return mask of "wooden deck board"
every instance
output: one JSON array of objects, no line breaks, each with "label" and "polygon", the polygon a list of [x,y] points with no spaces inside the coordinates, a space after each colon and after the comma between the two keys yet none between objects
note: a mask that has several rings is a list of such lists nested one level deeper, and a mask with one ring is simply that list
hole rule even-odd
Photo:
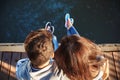
[{"label": "wooden deck board", "polygon": [[26,58],[27,56],[27,54],[26,53],[22,53],[21,58]]},{"label": "wooden deck board", "polygon": [[[13,54],[12,57],[11,62],[10,75],[11,76],[13,77],[16,78],[16,73],[15,75],[16,68],[16,64],[19,59],[20,59],[20,54],[22,53],[11,53]],[[12,80],[14,79],[10,77],[10,79],[8,80]],[[15,79],[15,80],[16,80],[17,79]]]},{"label": "wooden deck board", "polygon": [[8,80],[10,76],[9,77],[10,72],[10,68],[11,64],[10,66],[11,57],[11,53],[3,53],[3,56],[1,66],[2,64],[1,68],[1,72],[4,72],[6,74],[5,79],[6,80]]},{"label": "wooden deck board", "polygon": [[120,52],[113,52],[113,55],[115,56],[113,56],[115,60],[115,66],[117,73],[117,80],[120,80]]},{"label": "wooden deck board", "polygon": [[115,63],[113,62],[115,62],[113,57],[113,53],[111,52],[107,53],[105,53],[105,57],[108,58],[109,62],[109,71],[110,69],[109,74],[109,80],[117,80],[117,75],[115,67]]},{"label": "wooden deck board", "polygon": [[1,68],[2,60],[1,62],[2,58],[2,52],[0,52],[0,70],[1,72]]}]

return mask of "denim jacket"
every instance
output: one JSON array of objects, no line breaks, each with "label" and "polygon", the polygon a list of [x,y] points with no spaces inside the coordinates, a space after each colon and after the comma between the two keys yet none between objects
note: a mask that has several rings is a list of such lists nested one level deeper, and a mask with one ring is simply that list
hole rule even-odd
[{"label": "denim jacket", "polygon": [[67,77],[64,73],[63,75],[63,71],[58,69],[58,68],[55,63],[54,60],[50,60],[50,64],[44,68],[43,69],[35,70],[37,71],[33,70],[32,69],[32,68],[30,60],[27,58],[23,58],[25,59],[22,59],[17,62],[16,69],[16,76],[18,80],[69,80],[69,78],[67,78]]}]

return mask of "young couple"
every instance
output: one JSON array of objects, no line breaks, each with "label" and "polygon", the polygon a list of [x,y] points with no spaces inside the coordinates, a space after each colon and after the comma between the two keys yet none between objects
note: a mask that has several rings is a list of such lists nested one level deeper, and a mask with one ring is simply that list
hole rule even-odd
[{"label": "young couple", "polygon": [[54,29],[54,27],[49,23],[46,24],[45,29],[40,29],[29,33],[24,42],[25,50],[28,56],[28,58],[22,59],[17,62],[16,69],[16,76],[18,80],[104,80],[108,77],[109,73],[109,69],[108,60],[102,56],[102,52],[103,53],[97,45],[90,40],[84,37],[80,36],[76,29],[73,26],[73,24],[74,20],[69,16],[71,15],[67,14],[65,16],[65,26],[67,29],[67,35],[69,36],[64,36],[61,40],[59,47],[57,41],[57,40],[55,35],[53,35]]}]

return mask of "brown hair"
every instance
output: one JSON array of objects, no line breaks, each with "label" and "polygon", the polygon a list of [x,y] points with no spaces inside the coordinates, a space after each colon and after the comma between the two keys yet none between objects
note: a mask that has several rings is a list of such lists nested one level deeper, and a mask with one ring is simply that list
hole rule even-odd
[{"label": "brown hair", "polygon": [[61,41],[61,43],[59,47],[55,53],[55,59],[57,64],[60,70],[61,68],[65,74],[72,80],[91,80],[91,77],[89,69],[88,58],[88,52],[89,52],[88,48],[85,44],[84,42],[84,38],[74,35],[70,36],[68,36],[64,37]]},{"label": "brown hair", "polygon": [[30,33],[29,33],[24,42],[25,49],[29,58],[31,61],[32,62],[36,65],[40,65],[45,63],[46,62],[50,59],[52,53],[54,52],[52,42],[52,34],[46,30],[45,29],[42,29],[34,31]]}]

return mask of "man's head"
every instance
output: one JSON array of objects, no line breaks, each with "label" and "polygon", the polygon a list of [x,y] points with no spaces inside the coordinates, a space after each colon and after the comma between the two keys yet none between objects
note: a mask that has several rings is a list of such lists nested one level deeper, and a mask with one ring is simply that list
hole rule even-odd
[{"label": "man's head", "polygon": [[28,36],[26,38],[24,43],[26,52],[27,52],[28,57],[31,61],[32,64],[36,66],[42,65],[47,62],[50,58],[53,58],[54,54],[53,46],[52,41],[52,34],[48,31],[44,29],[39,29],[41,30],[34,31],[28,34]]}]

